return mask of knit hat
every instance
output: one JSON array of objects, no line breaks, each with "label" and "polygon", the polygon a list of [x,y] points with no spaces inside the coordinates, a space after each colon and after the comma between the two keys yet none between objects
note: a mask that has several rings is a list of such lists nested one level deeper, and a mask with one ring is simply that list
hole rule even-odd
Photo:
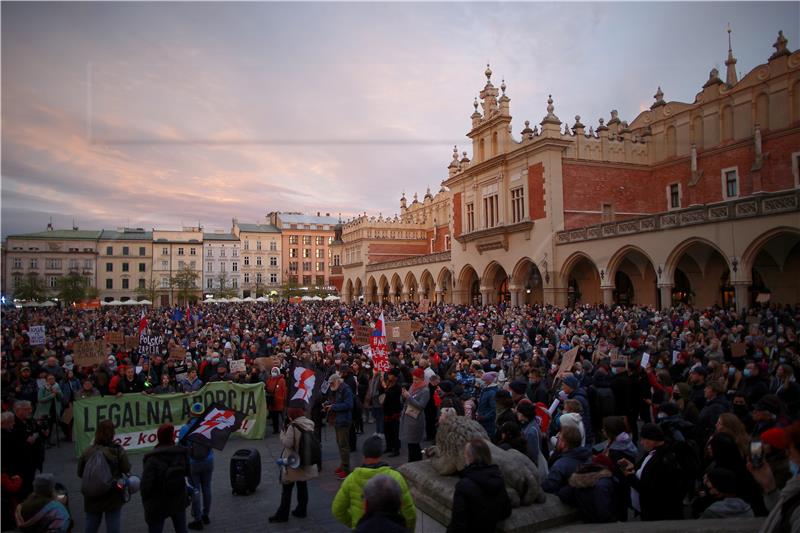
[{"label": "knit hat", "polygon": [[530,421],[535,419],[536,414],[536,410],[534,405],[528,401],[521,401],[516,408],[517,412],[523,416]]},{"label": "knit hat", "polygon": [[198,402],[195,402],[191,407],[191,415],[194,416],[201,416],[204,412],[204,407],[202,403]]},{"label": "knit hat", "polygon": [[51,497],[54,491],[55,485],[55,479],[53,474],[47,473],[43,473],[36,476],[33,482],[33,490],[37,495]]},{"label": "knit hat", "polygon": [[412,377],[420,379],[424,379],[424,377],[425,373],[423,369],[419,367],[416,367],[412,373]]},{"label": "knit hat", "polygon": [[509,385],[509,389],[515,393],[520,395],[525,393],[527,386],[525,382],[520,380],[513,380]]},{"label": "knit hat", "polygon": [[578,389],[579,385],[578,379],[574,376],[573,375],[569,375],[565,377],[564,377],[562,381],[564,385],[565,383],[569,388],[574,390]]},{"label": "knit hat", "polygon": [[486,385],[490,385],[490,384],[494,383],[497,377],[497,373],[495,372],[487,372],[483,374],[482,378],[481,378]]},{"label": "knit hat", "polygon": [[665,437],[664,433],[662,429],[659,425],[652,423],[646,423],[642,428],[640,432],[641,439],[642,438],[661,442],[665,441]]},{"label": "knit hat", "polygon": [[760,438],[762,442],[768,444],[773,448],[783,450],[787,448],[788,444],[787,436],[785,430],[781,428],[772,428],[760,434]]},{"label": "knit hat", "polygon": [[157,436],[158,444],[174,444],[174,426],[169,423],[163,423],[158,427],[157,432]]}]

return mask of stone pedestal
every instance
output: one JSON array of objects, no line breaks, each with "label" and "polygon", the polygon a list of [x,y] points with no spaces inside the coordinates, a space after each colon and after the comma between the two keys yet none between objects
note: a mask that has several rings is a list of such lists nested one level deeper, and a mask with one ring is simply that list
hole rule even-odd
[{"label": "stone pedestal", "polygon": [[[406,479],[418,511],[417,532],[434,533],[444,532],[451,519],[452,502],[455,486],[459,479],[457,476],[440,476],[433,468],[428,460],[405,464],[398,468]],[[562,504],[556,496],[548,494],[544,503],[514,508],[510,517],[498,526],[497,531],[512,533],[521,533],[541,531],[568,524],[577,523],[580,518],[577,509]]]}]

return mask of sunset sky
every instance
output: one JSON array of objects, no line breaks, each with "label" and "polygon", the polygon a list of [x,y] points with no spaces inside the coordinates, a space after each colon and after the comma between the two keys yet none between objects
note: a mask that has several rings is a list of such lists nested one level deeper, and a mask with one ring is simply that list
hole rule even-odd
[{"label": "sunset sky", "polygon": [[490,61],[496,86],[505,77],[516,139],[526,119],[538,124],[546,113],[546,96],[552,92],[557,116],[572,125],[577,113],[588,128],[618,108],[621,119],[630,121],[651,104],[658,85],[668,100],[692,102],[714,66],[724,75],[729,21],[740,76],[768,60],[779,29],[784,31],[792,51],[798,48],[800,3],[184,3],[2,3],[2,235],[44,230],[51,215],[57,228],[70,227],[73,219],[82,230],[121,227],[170,228],[201,223],[208,231],[230,227],[232,217],[255,223],[274,210],[351,215],[360,212],[396,214],[401,193],[437,191],[446,175],[454,144],[472,154],[467,138],[473,99],[485,82],[483,71]]}]

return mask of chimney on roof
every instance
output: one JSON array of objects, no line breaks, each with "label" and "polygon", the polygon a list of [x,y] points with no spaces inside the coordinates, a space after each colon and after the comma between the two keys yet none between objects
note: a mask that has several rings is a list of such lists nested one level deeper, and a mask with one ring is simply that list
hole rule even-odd
[{"label": "chimney on roof", "polygon": [[53,231],[52,216],[51,216],[48,224],[47,225],[47,231]]}]

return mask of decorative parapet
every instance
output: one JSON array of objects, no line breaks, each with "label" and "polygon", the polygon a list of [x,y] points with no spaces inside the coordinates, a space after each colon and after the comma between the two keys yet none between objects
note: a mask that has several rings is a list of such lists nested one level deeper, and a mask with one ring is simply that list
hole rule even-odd
[{"label": "decorative parapet", "polygon": [[695,206],[684,209],[637,218],[562,231],[557,233],[556,244],[563,244],[668,229],[687,226],[776,214],[793,211],[800,211],[800,189],[790,192],[768,193],[706,206]]},{"label": "decorative parapet", "polygon": [[450,261],[452,252],[448,251],[411,257],[405,259],[376,263],[367,265],[366,270],[368,272],[394,269],[426,264]]}]

